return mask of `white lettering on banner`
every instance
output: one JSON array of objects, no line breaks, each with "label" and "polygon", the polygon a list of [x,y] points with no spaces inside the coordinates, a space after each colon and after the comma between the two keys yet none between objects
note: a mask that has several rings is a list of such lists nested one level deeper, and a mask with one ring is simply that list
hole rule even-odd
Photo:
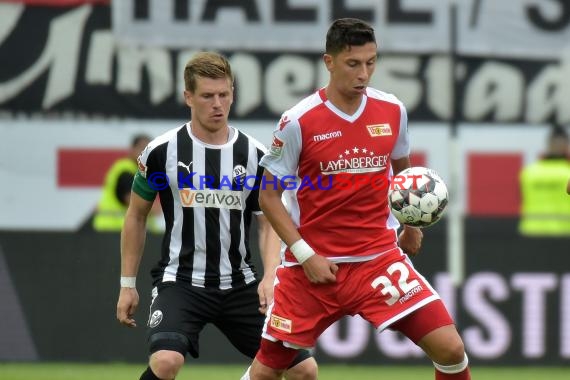
[{"label": "white lettering on banner", "polygon": [[46,45],[43,52],[36,62],[25,70],[18,76],[0,84],[0,104],[13,98],[23,91],[35,80],[45,72],[49,71],[46,90],[42,105],[44,109],[49,108],[60,101],[73,95],[78,70],[79,56],[84,27],[92,7],[85,5],[68,12],[54,19],[51,23]]},{"label": "white lettering on banner", "polygon": [[526,273],[522,274],[514,274],[512,278],[512,285],[514,289],[521,291],[523,298],[523,306],[522,347],[524,356],[530,358],[539,358],[544,356],[546,340],[545,338],[546,314],[547,310],[546,305],[546,293],[554,290],[557,285],[557,280],[556,275],[549,273]]},{"label": "white lettering on banner", "polygon": [[[403,5],[398,1],[360,0],[355,6],[348,1],[313,1],[300,5],[291,4],[293,1],[273,0],[235,0],[231,3],[206,0],[188,2],[187,12],[174,10],[174,1],[150,0],[144,10],[145,16],[134,18],[135,0],[112,1],[113,28],[121,43],[143,45],[153,44],[162,46],[202,48],[207,40],[210,47],[221,49],[239,49],[274,50],[276,45],[285,50],[323,51],[322,39],[332,21],[340,17],[358,17],[369,21],[374,27],[379,36],[391,35],[382,43],[389,50],[395,47],[414,52],[441,50],[441,42],[446,40],[443,34],[448,30],[442,25],[436,25],[433,20],[441,20],[445,23],[446,6],[437,1],[431,10],[425,6]],[[406,28],[406,33],[395,33],[396,28]],[[212,34],[220,37],[211,39]]]},{"label": "white lettering on banner", "polygon": [[[462,323],[459,328],[467,350],[471,358],[494,360],[510,353],[522,353],[523,358],[534,359],[544,358],[555,353],[546,351],[546,347],[559,347],[558,355],[564,359],[570,356],[570,274],[559,275],[546,272],[513,273],[508,280],[501,274],[493,272],[477,272],[467,278],[459,295],[463,307],[469,318],[469,324]],[[345,359],[355,358],[368,349],[373,328],[368,322],[357,316],[344,318],[327,329],[318,340],[318,348],[321,352],[334,358]],[[419,357],[423,355],[413,344],[392,332],[384,331],[373,340],[377,349],[387,357],[401,359]],[[447,273],[437,273],[433,283],[451,312],[455,309],[455,290]],[[547,307],[553,296],[560,299],[560,308],[551,308]],[[521,306],[519,312],[505,310],[502,306],[507,304]],[[560,334],[556,334],[557,326],[549,325],[554,313],[560,326]],[[512,324],[511,318],[520,319],[521,324]],[[513,341],[513,335],[521,336],[520,340]]]},{"label": "white lettering on banner", "polygon": [[[546,123],[552,121],[562,124],[570,123],[570,107],[566,106],[570,93],[570,56],[558,57],[559,61],[499,61],[492,59],[477,61],[458,61],[462,94],[456,96],[450,92],[450,61],[442,56],[395,55],[387,53],[380,62],[370,85],[397,95],[406,106],[412,120],[448,120],[451,115],[450,99],[459,99],[460,119],[469,122],[513,122]],[[91,6],[80,6],[55,17],[50,22],[46,45],[38,59],[13,77],[0,83],[0,105],[17,97],[42,77],[43,73],[48,73],[42,100],[42,110],[53,110],[59,103],[75,96],[84,96],[80,88],[87,86],[109,86],[119,94],[137,95],[143,105],[147,100],[154,106],[176,107],[184,105],[183,84],[179,77],[189,57],[195,54],[193,50],[172,51],[166,48],[143,47],[139,48],[119,46],[109,30],[100,29],[84,31],[89,17],[96,14]],[[328,73],[319,57],[299,54],[275,54],[271,57],[245,53],[236,53],[229,56],[238,83],[234,108],[236,118],[250,118],[256,112],[277,116],[297,102],[301,97],[326,84]],[[15,12],[0,13],[0,25],[15,24]],[[78,77],[81,56],[86,57],[84,78]],[[9,32],[0,29],[3,39],[8,38]],[[93,112],[104,115],[106,110],[96,108]],[[421,109],[422,116],[413,113]],[[166,100],[178,104],[165,104]],[[81,46],[82,41],[86,41],[86,46]],[[79,110],[88,113],[89,109]]]},{"label": "white lettering on banner", "polygon": [[[448,1],[415,1],[397,0],[391,1],[361,0],[357,2],[328,0],[304,2],[276,0],[235,0],[231,2],[220,2],[215,0],[187,1],[187,7],[174,7],[175,0],[151,0],[145,5],[138,4],[139,16],[134,12],[136,0],[111,1],[114,31],[122,43],[144,45],[168,46],[178,48],[203,48],[205,40],[214,49],[239,49],[274,50],[277,45],[284,50],[323,51],[322,40],[332,20],[341,17],[359,17],[373,24],[384,51],[419,52],[449,52],[450,11]],[[457,1],[458,49],[460,53],[465,54],[529,57],[557,57],[560,51],[567,47],[566,41],[570,40],[570,3],[562,1],[511,0],[507,1]]]},{"label": "white lettering on banner", "polygon": [[512,333],[509,322],[501,312],[489,301],[500,302],[506,302],[509,297],[509,291],[507,282],[500,274],[487,272],[488,273],[479,273],[470,277],[469,281],[464,284],[464,292],[465,298],[463,305],[468,313],[471,315],[478,324],[465,328],[462,333],[465,345],[469,345],[469,351],[471,356],[487,359],[499,357],[507,351],[511,343]]},{"label": "white lettering on banner", "polygon": [[125,94],[136,94],[142,92],[143,74],[145,67],[147,71],[150,83],[150,99],[153,104],[159,104],[173,93],[174,89],[173,80],[170,69],[171,65],[170,53],[164,49],[140,49],[132,47],[123,47],[117,50],[118,65],[117,86],[118,91]]}]

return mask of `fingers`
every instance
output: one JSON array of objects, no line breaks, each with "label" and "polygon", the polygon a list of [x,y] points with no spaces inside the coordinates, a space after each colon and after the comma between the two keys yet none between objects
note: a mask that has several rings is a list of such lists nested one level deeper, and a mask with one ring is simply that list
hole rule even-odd
[{"label": "fingers", "polygon": [[326,271],[308,276],[310,282],[312,283],[319,284],[323,284],[332,283],[336,282],[336,273],[338,270],[338,268],[335,264],[335,268],[334,270],[332,266],[328,268],[328,271]]},{"label": "fingers", "polygon": [[138,297],[136,292],[131,292],[122,289],[117,304],[117,309],[116,316],[119,322],[124,325],[128,327],[136,327],[136,322],[133,317],[136,311],[138,304]]},{"label": "fingers", "polygon": [[128,327],[137,327],[136,322],[134,318],[133,319],[133,314],[127,313],[124,309],[118,308],[117,313],[117,318],[120,323]]},{"label": "fingers", "polygon": [[259,301],[259,305],[260,305],[258,309],[261,314],[265,314],[267,310],[267,301],[265,296],[261,296],[260,294]]}]

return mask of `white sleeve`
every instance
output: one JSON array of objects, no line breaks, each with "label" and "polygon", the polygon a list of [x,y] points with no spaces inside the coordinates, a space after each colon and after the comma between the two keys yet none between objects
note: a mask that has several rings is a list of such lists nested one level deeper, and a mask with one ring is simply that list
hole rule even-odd
[{"label": "white sleeve", "polygon": [[271,146],[268,151],[261,160],[260,164],[275,176],[281,178],[288,176],[296,176],[297,172],[302,142],[301,137],[300,125],[296,119],[290,120],[286,114],[281,119],[273,133],[273,138]]},{"label": "white sleeve", "polygon": [[399,159],[410,155],[410,145],[408,129],[408,122],[407,113],[404,105],[400,105],[400,109],[401,113],[399,129],[399,134],[391,154],[391,159]]}]

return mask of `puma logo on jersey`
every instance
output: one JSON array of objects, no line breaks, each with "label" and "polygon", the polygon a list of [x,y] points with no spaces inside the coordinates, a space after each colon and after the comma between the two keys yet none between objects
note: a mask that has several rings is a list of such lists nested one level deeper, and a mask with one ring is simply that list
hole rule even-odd
[{"label": "puma logo on jersey", "polygon": [[193,162],[194,161],[190,161],[188,165],[187,165],[180,161],[179,160],[177,164],[179,167],[183,167],[186,168],[188,173],[190,174],[191,172],[190,168]]},{"label": "puma logo on jersey", "polygon": [[368,125],[366,127],[369,133],[372,137],[387,136],[392,135],[392,131],[390,125],[386,123],[382,124]]}]

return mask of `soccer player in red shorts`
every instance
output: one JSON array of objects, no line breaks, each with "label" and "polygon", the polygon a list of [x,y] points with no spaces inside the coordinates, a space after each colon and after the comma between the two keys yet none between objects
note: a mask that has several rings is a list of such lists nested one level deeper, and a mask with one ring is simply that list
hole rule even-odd
[{"label": "soccer player in red shorts", "polygon": [[[284,113],[274,133],[272,147],[259,164],[265,168],[260,195],[260,207],[287,246],[282,265],[277,269],[273,303],[269,308],[263,331],[261,347],[244,379],[279,379],[299,348],[312,348],[323,330],[345,315],[360,315],[381,331],[387,328],[400,331],[419,346],[434,363],[436,380],[470,380],[467,355],[455,325],[438,294],[414,268],[406,254],[415,255],[419,251],[423,235],[421,230],[406,225],[398,236],[399,224],[391,214],[387,201],[388,184],[391,175],[410,167],[406,109],[394,95],[367,87],[377,63],[377,46],[373,28],[359,19],[340,19],[333,22],[327,34],[324,62],[330,74],[329,84],[306,98]],[[281,201],[282,190],[297,186],[297,192],[288,191],[289,213]]]}]

